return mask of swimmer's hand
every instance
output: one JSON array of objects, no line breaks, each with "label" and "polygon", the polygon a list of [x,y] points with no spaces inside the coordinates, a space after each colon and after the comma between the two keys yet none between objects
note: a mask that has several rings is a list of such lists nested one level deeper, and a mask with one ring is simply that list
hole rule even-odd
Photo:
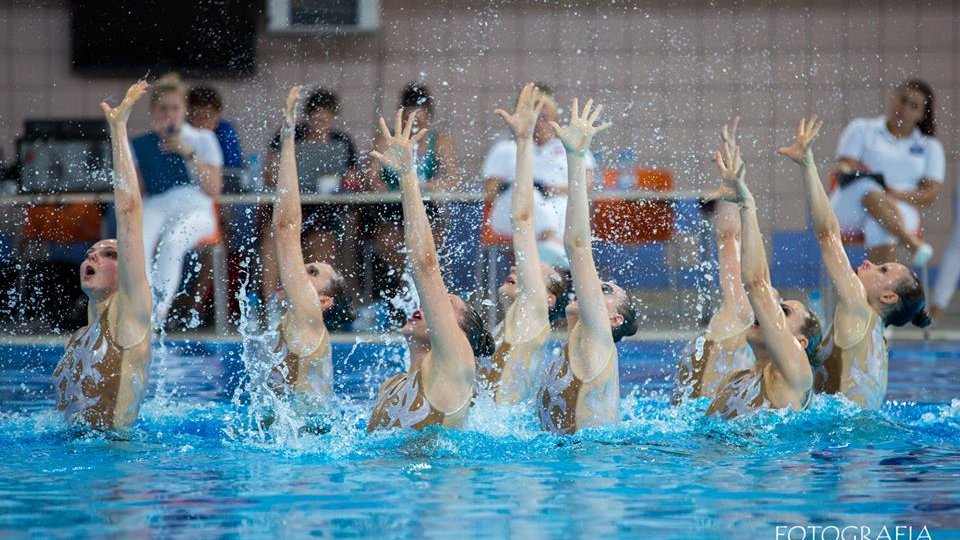
[{"label": "swimmer's hand", "polygon": [[284,110],[284,130],[295,130],[298,104],[300,100],[303,88],[302,86],[294,86],[289,91],[286,102],[286,106]]},{"label": "swimmer's hand", "polygon": [[122,102],[115,108],[110,107],[106,102],[101,102],[100,107],[104,113],[107,122],[111,125],[122,125],[126,124],[133,106],[145,93],[149,85],[146,81],[142,80],[130,86]]},{"label": "swimmer's hand", "polygon": [[822,121],[818,120],[815,114],[808,120],[801,119],[798,129],[795,141],[791,146],[785,146],[778,149],[778,153],[791,159],[798,164],[804,165],[807,158],[812,160],[811,145],[813,141],[818,135],[823,123]]},{"label": "swimmer's hand", "polygon": [[610,127],[611,123],[607,122],[594,126],[603,107],[598,105],[591,115],[592,99],[588,100],[582,111],[578,111],[578,101],[575,97],[572,104],[570,125],[563,127],[555,122],[549,123],[556,132],[568,154],[585,155],[593,137],[597,134]]},{"label": "swimmer's hand", "polygon": [[732,153],[737,144],[736,135],[740,117],[736,115],[729,124],[724,124],[721,128],[721,140],[728,148]]},{"label": "swimmer's hand", "polygon": [[515,113],[512,115],[501,109],[496,109],[495,113],[501,117],[509,124],[517,139],[528,139],[532,137],[534,127],[544,104],[544,101],[539,90],[535,87],[534,83],[528,83],[522,90],[518,100]]},{"label": "swimmer's hand", "polygon": [[394,134],[392,135],[383,117],[379,121],[381,132],[385,145],[385,149],[383,153],[373,150],[368,154],[376,159],[384,166],[404,173],[411,172],[414,160],[413,153],[414,145],[425,136],[429,130],[421,129],[415,134],[411,134],[415,118],[411,114],[404,125],[402,115],[404,110],[400,108],[396,113]]},{"label": "swimmer's hand", "polygon": [[745,172],[745,165],[741,159],[739,146],[733,146],[732,153],[729,145],[723,144],[720,149],[716,151],[714,158],[720,171],[723,186],[715,192],[717,198],[733,202],[741,202],[743,198],[742,194],[747,190],[744,182]]}]

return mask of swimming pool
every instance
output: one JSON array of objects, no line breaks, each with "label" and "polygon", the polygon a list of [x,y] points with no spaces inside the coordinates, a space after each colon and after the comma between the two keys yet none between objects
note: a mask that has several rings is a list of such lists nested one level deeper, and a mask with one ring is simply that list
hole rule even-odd
[{"label": "swimming pool", "polygon": [[[844,538],[876,538],[882,527],[921,539],[924,525],[930,538],[960,538],[960,342],[897,342],[892,347],[889,401],[881,412],[864,412],[838,399],[821,396],[803,413],[763,414],[731,422],[704,418],[705,403],[668,408],[666,393],[680,342],[630,343],[620,345],[624,422],[617,428],[590,430],[569,438],[539,433],[531,415],[495,410],[480,402],[464,432],[426,431],[367,434],[363,431],[372,387],[397,369],[401,350],[397,345],[339,344],[334,349],[340,400],[326,434],[296,433],[271,439],[250,426],[247,403],[231,397],[241,369],[239,344],[173,343],[154,359],[154,383],[161,386],[149,395],[128,441],[68,432],[54,412],[50,374],[61,352],[60,346],[0,345],[0,532],[26,536],[161,536],[486,537],[788,538],[799,540],[802,526],[871,527],[870,536],[852,536],[849,528]],[[834,538],[832,530],[806,529],[804,538]]]}]

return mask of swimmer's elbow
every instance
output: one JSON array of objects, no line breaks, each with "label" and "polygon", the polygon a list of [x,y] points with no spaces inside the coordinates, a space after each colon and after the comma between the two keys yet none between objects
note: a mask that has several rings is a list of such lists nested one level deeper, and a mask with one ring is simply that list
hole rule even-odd
[{"label": "swimmer's elbow", "polygon": [[579,252],[591,249],[591,244],[589,236],[578,234],[566,234],[564,237],[564,247],[567,252]]}]

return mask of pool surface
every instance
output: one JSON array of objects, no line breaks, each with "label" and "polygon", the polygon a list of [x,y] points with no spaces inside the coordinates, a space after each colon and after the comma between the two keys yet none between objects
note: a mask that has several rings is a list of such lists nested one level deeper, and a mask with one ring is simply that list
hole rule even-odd
[{"label": "pool surface", "polygon": [[265,397],[235,391],[245,371],[240,345],[172,343],[154,354],[152,390],[127,440],[70,431],[54,411],[50,375],[62,351],[59,347],[0,345],[0,536],[233,537],[297,537],[734,538],[809,539],[836,538],[831,528],[817,531],[810,526],[847,528],[843,539],[875,538],[885,529],[890,538],[960,538],[960,342],[894,342],[887,405],[879,412],[866,412],[838,398],[820,396],[802,413],[763,413],[731,422],[703,417],[704,402],[671,409],[667,398],[676,355],[683,343],[631,343],[621,344],[622,424],[562,438],[538,432],[534,416],[523,410],[497,410],[481,399],[463,431],[364,433],[372,395],[382,380],[400,368],[402,347],[368,344],[335,346],[338,402],[320,418],[288,418],[282,410],[270,431],[261,427]]}]

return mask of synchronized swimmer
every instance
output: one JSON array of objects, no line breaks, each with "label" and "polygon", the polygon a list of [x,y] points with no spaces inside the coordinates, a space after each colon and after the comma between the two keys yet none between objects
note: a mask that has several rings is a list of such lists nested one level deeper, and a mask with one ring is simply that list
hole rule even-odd
[{"label": "synchronized swimmer", "polygon": [[[544,431],[566,434],[621,421],[617,342],[639,331],[636,307],[625,289],[600,279],[593,257],[586,161],[593,137],[611,125],[598,122],[602,107],[588,100],[581,109],[574,98],[568,125],[550,122],[566,153],[568,185],[563,245],[572,281],[571,288],[562,270],[541,262],[538,247],[532,156],[533,131],[543,112],[546,96],[532,83],[523,87],[514,112],[496,111],[510,126],[517,145],[516,173],[511,204],[514,266],[498,292],[506,314],[491,335],[476,308],[446,290],[416,170],[415,148],[428,133],[411,114],[397,111],[392,132],[381,117],[379,146],[369,154],[386,169],[398,171],[402,204],[404,246],[421,306],[401,328],[410,352],[410,367],[381,385],[366,430],[462,426],[479,392],[488,392],[496,403],[529,407]],[[689,346],[680,360],[673,403],[699,398],[710,399],[707,414],[730,419],[760,409],[805,409],[815,392],[842,394],[865,408],[880,408],[886,393],[888,348],[882,333],[887,326],[929,325],[922,285],[909,268],[893,262],[875,266],[867,260],[854,272],[842,247],[839,226],[818,174],[811,147],[822,125],[815,117],[802,121],[794,143],[778,151],[800,165],[824,264],[839,299],[827,338],[822,340],[821,322],[803,302],[782,300],[772,284],[757,217],[757,203],[745,180],[746,170],[736,138],[739,117],[721,130],[722,143],[714,155],[722,183],[710,198],[717,198],[716,228],[722,301],[703,335]],[[151,294],[144,261],[141,188],[125,129],[132,108],[147,90],[146,82],[132,85],[118,108],[101,104],[112,136],[117,239],[97,242],[88,252],[80,272],[81,284],[89,299],[88,325],[72,336],[53,375],[66,422],[106,431],[132,426],[145,393],[150,357]],[[286,308],[279,326],[270,386],[279,396],[321,407],[333,397],[333,373],[330,338],[325,319],[346,302],[345,279],[331,265],[305,260],[301,247],[302,219],[294,141],[297,109],[303,87],[290,88],[284,111],[273,218],[277,264]],[[544,354],[551,331],[551,313],[565,305],[568,334],[560,354]]]}]

